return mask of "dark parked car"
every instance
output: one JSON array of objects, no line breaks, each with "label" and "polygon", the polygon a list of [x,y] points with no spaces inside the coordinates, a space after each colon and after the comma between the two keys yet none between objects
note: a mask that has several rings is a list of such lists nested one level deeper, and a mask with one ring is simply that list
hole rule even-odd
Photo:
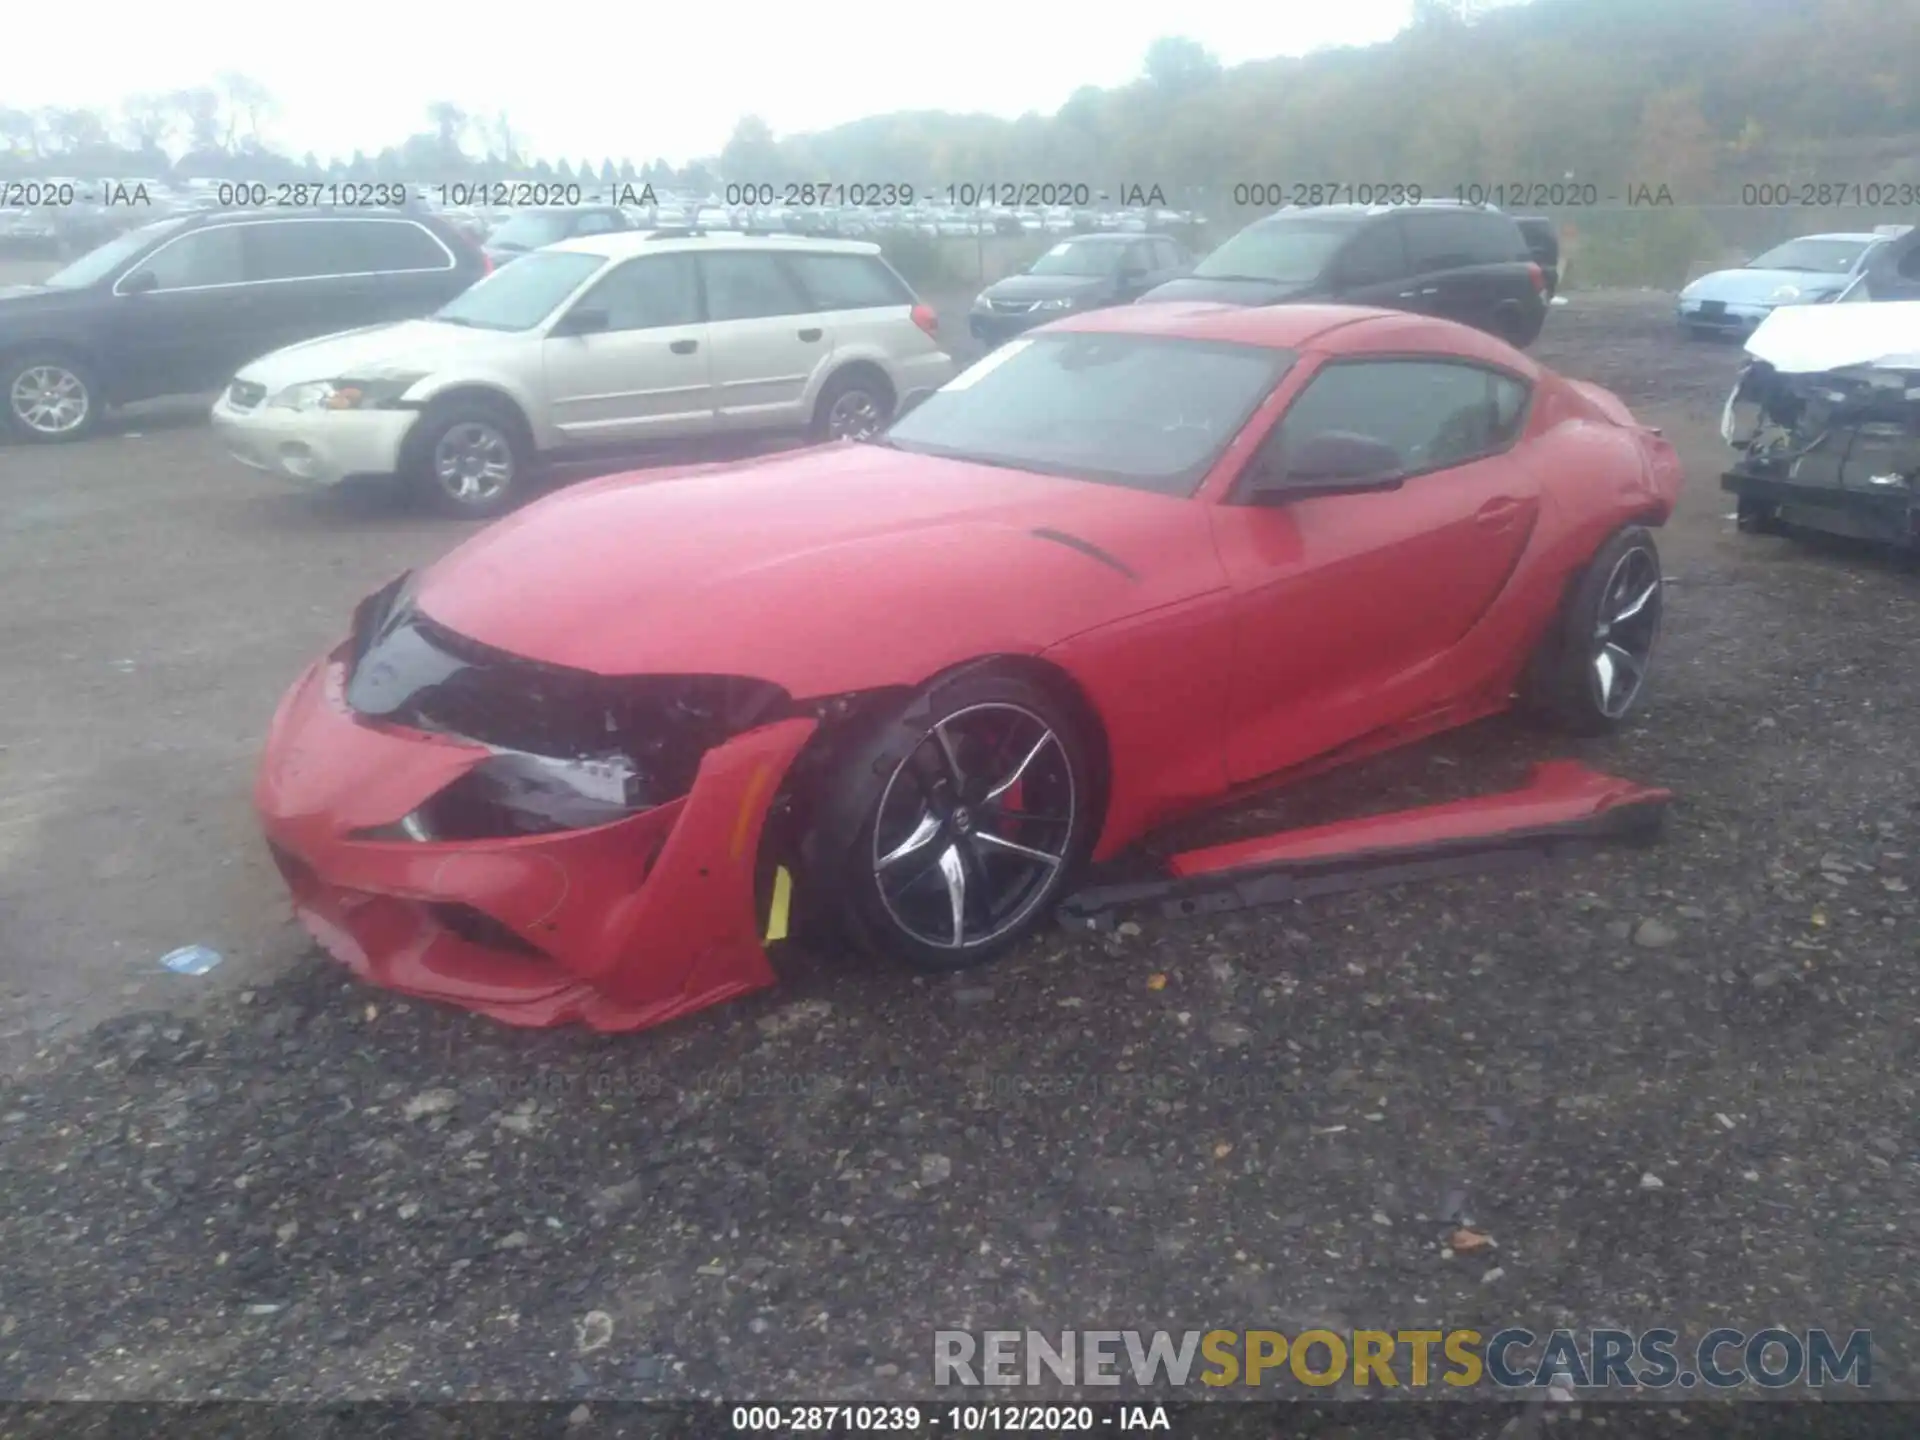
[{"label": "dark parked car", "polygon": [[1072,312],[1124,304],[1192,269],[1194,257],[1165,234],[1080,234],[1051,248],[1020,275],[1009,275],[980,291],[967,322],[974,338],[992,347],[1047,321],[1055,321]]},{"label": "dark parked car", "polygon": [[1193,301],[1253,305],[1312,301],[1403,309],[1468,323],[1523,348],[1537,338],[1546,318],[1546,277],[1513,217],[1489,208],[1432,202],[1394,207],[1347,205],[1283,209],[1246,227],[1199,262],[1190,276],[1159,286],[1141,298],[1148,301]]},{"label": "dark parked car", "polygon": [[526,209],[513,214],[492,231],[485,240],[486,253],[497,267],[529,252],[570,238],[635,229],[635,223],[617,206],[578,206]]},{"label": "dark parked car", "polygon": [[479,248],[452,227],[425,215],[356,211],[208,213],[162,220],[127,232],[81,257],[37,285],[0,287],[0,400],[13,433],[34,441],[71,440],[91,432],[109,406],[160,396],[216,390],[249,360],[300,341],[368,325],[424,316],[451,299],[491,267]]},{"label": "dark parked car", "polygon": [[1131,301],[1156,286],[1190,271],[1194,258],[1174,240],[1163,235],[1110,233],[1079,236],[1055,244],[1023,274],[1006,277],[980,292],[968,320],[972,334],[991,347],[1027,329],[1069,313]]}]

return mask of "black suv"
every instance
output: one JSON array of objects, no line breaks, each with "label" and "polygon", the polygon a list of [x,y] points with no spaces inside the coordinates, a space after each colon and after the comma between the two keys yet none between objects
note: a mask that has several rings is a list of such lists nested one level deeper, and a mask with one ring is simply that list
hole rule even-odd
[{"label": "black suv", "polygon": [[1003,278],[983,290],[975,301],[968,321],[974,337],[991,347],[1027,329],[1066,314],[1130,301],[1158,286],[1192,270],[1192,256],[1171,237],[1154,234],[1105,233],[1072,237],[1053,245],[1023,273]]},{"label": "black suv", "polygon": [[1189,276],[1158,287],[1141,298],[1146,301],[1199,301],[1251,305],[1304,302],[1328,302],[1409,310],[1467,323],[1524,348],[1539,336],[1546,314],[1545,277],[1515,219],[1496,210],[1455,204],[1432,202],[1394,207],[1346,205],[1283,209],[1246,227],[1202,260]]},{"label": "black suv", "polygon": [[0,287],[0,405],[14,434],[37,442],[78,439],[98,425],[108,407],[158,396],[217,390],[241,366],[270,351],[321,335],[426,315],[454,297],[491,267],[476,245],[443,221],[409,212],[318,211],[208,212],[146,224],[101,245],[36,285]]},{"label": "black suv", "polygon": [[514,213],[488,234],[485,241],[486,252],[495,265],[503,265],[533,250],[580,236],[617,232],[639,228],[618,206],[584,206],[531,208]]}]

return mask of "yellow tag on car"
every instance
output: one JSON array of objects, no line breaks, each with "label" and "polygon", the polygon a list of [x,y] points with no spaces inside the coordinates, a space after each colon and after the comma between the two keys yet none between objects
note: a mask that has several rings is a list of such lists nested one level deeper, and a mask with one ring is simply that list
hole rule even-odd
[{"label": "yellow tag on car", "polygon": [[787,938],[792,885],[790,873],[782,866],[775,869],[769,915],[764,940],[768,944]]}]

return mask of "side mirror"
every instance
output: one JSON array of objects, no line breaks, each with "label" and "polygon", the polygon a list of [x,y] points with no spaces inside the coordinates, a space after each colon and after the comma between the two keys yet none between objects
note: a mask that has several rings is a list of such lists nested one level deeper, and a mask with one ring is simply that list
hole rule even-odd
[{"label": "side mirror", "polygon": [[560,319],[554,327],[553,334],[560,336],[581,336],[607,331],[610,321],[609,312],[603,308],[576,308]]},{"label": "side mirror", "polygon": [[1390,445],[1375,438],[1348,432],[1330,431],[1318,433],[1306,440],[1275,469],[1265,470],[1253,481],[1252,496],[1257,503],[1273,504],[1310,496],[1395,490],[1404,484],[1404,467],[1398,452]]},{"label": "side mirror", "polygon": [[158,275],[149,270],[138,270],[121,281],[121,293],[128,295],[148,293],[159,289]]}]

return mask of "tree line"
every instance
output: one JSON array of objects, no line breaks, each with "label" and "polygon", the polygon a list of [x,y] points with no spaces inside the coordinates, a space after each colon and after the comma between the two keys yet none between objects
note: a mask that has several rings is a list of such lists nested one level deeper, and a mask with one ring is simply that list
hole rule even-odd
[{"label": "tree line", "polygon": [[241,74],[173,94],[133,96],[113,116],[86,109],[0,110],[0,163],[16,173],[264,179],[484,179],[520,177],[622,181],[705,192],[724,181],[946,184],[1038,183],[1159,186],[1168,195],[1222,195],[1245,184],[1416,184],[1441,194],[1460,184],[1509,185],[1574,180],[1604,185],[1665,184],[1681,203],[1707,203],[1742,178],[1873,182],[1920,178],[1920,152],[1904,139],[1920,132],[1920,5],[1911,0],[1544,0],[1489,10],[1472,0],[1417,0],[1414,23],[1389,43],[1225,66],[1191,39],[1156,41],[1132,83],[1078,91],[1055,113],[1010,118],[928,111],[869,117],[819,133],[779,137],[761,117],[745,116],[718,153],[683,166],[620,154],[570,158],[530,155],[506,112],[470,113],[447,101],[426,105],[420,131],[376,153],[326,158],[285,154],[271,143],[278,107],[262,86]]}]

